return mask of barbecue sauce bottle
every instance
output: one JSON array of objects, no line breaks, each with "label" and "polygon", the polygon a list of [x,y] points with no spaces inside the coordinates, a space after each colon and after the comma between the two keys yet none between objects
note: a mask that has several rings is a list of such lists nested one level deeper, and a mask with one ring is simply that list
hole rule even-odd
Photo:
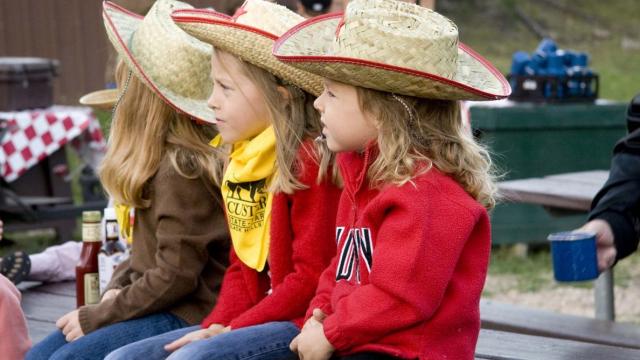
[{"label": "barbecue sauce bottle", "polygon": [[80,260],[76,268],[76,293],[77,307],[98,303],[100,299],[98,267],[98,255],[102,244],[101,237],[101,213],[98,211],[84,211],[82,215],[82,236],[83,244],[80,256]]}]

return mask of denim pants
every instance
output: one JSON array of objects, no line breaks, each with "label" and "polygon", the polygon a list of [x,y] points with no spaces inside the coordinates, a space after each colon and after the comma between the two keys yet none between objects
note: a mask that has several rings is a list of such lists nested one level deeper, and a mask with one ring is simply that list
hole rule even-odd
[{"label": "denim pants", "polygon": [[57,330],[49,335],[39,343],[34,346],[26,355],[25,360],[31,360],[50,359],[55,360],[70,359],[79,360],[102,359],[112,351],[133,342],[187,326],[186,322],[172,314],[165,312],[113,324],[99,329],[72,342],[67,342],[62,332]]},{"label": "denim pants", "polygon": [[292,339],[299,334],[300,330],[292,322],[272,322],[234,330],[206,339],[194,341],[171,353],[164,350],[164,345],[172,342],[192,331],[199,330],[201,326],[196,326],[177,330],[130,344],[109,354],[106,360],[138,359],[153,360],[165,359],[174,360],[192,360],[205,359],[228,360],[240,360],[244,359],[261,360],[298,359],[296,355],[290,351],[289,346]]}]

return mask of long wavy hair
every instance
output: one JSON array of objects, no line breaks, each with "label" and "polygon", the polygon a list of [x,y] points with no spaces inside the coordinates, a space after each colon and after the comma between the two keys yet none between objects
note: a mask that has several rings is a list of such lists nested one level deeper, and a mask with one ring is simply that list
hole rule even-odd
[{"label": "long wavy hair", "polygon": [[[427,171],[432,166],[451,176],[475,199],[488,210],[495,206],[497,195],[496,177],[489,152],[485,147],[477,143],[461,121],[458,101],[430,99],[402,96],[360,87],[356,87],[360,107],[363,112],[368,112],[376,122],[379,131],[377,141],[380,153],[370,168],[367,175],[370,181],[377,186],[387,183],[401,185],[409,181],[421,171]],[[427,163],[426,167],[418,167],[418,163]]]},{"label": "long wavy hair", "polygon": [[[277,175],[270,191],[290,193],[306,188],[297,178],[303,166],[297,159],[298,151],[302,142],[320,135],[322,127],[319,114],[313,106],[314,96],[294,85],[286,83],[281,79],[266,70],[227,53],[233,57],[241,66],[243,72],[262,93],[276,137],[276,157]],[[319,162],[318,182],[322,181],[326,176],[330,176],[335,183],[339,183],[337,166],[335,166],[334,156],[326,147],[319,145],[314,147],[313,157]],[[288,94],[286,98],[278,90],[279,86],[285,88]],[[214,57],[225,51],[218,49],[214,49]],[[220,62],[224,67],[224,61],[219,56]]]},{"label": "long wavy hair", "polygon": [[188,116],[177,112],[166,103],[135,76],[131,74],[126,64],[120,61],[116,69],[116,81],[123,92],[113,115],[107,152],[99,170],[99,177],[104,188],[116,203],[138,208],[150,207],[149,199],[145,199],[144,187],[157,171],[163,158],[168,156],[174,168],[180,175],[190,179],[202,177],[218,187],[222,169],[222,157],[219,151],[207,144],[217,133],[212,125],[197,123]]}]

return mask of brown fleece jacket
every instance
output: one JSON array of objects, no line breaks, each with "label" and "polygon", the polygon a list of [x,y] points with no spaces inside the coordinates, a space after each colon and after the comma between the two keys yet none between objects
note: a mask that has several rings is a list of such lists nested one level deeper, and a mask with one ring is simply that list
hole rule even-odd
[{"label": "brown fleece jacket", "polygon": [[131,256],[116,269],[107,289],[122,289],[115,298],[105,300],[98,304],[84,306],[79,309],[79,319],[82,330],[86,334],[111,324],[160,312],[170,312],[190,324],[198,324],[211,310],[216,302],[227,263],[230,242],[219,189],[213,186],[205,178],[188,179],[178,174],[166,156],[155,175],[148,183],[145,189],[145,197],[150,199],[150,208],[136,209]]}]

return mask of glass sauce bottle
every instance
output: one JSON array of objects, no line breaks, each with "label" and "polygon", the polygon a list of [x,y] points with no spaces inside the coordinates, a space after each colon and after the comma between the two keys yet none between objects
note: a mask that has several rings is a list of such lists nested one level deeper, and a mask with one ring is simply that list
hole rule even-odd
[{"label": "glass sauce bottle", "polygon": [[80,256],[80,260],[76,268],[76,291],[77,307],[98,303],[100,298],[98,271],[98,254],[102,245],[101,236],[101,213],[98,211],[84,211],[82,215],[82,234],[83,244]]}]

